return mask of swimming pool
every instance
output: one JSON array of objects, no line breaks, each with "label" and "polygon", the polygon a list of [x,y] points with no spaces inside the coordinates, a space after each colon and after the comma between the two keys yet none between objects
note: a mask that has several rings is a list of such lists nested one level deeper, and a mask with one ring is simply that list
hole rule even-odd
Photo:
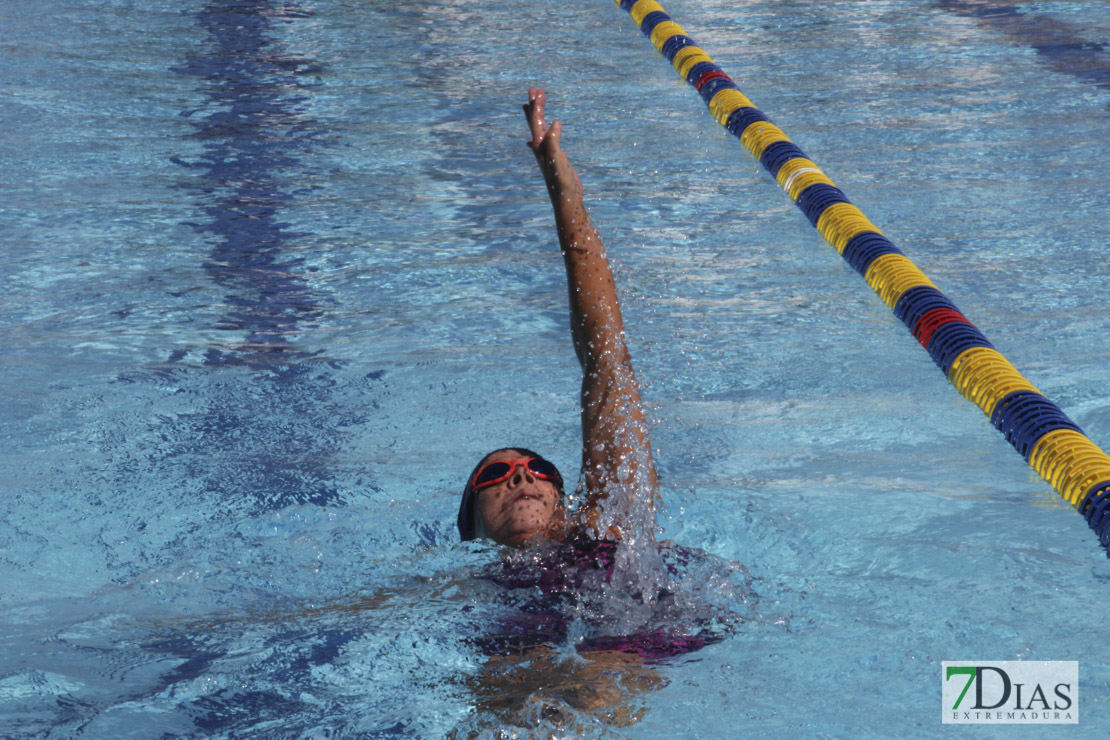
[{"label": "swimming pool", "polygon": [[[563,274],[519,108],[529,83],[545,86],[617,269],[632,352],[650,411],[666,503],[657,518],[665,537],[748,567],[759,595],[749,622],[725,641],[659,667],[664,683],[639,696],[647,714],[627,729],[576,718],[583,735],[942,737],[940,660],[1079,660],[1080,724],[1068,736],[1101,737],[1108,713],[1108,651],[1100,632],[1110,564],[1081,517],[1034,474],[977,409],[958,396],[912,338],[614,5],[606,1],[516,2],[59,2],[40,10],[4,0],[3,143],[3,471],[0,736],[420,737],[495,732],[466,684],[483,660],[464,638],[484,606],[457,573],[494,558],[491,550],[457,544],[453,521],[462,479],[480,452],[507,442],[545,449],[567,471],[578,456],[577,367],[567,332]],[[1110,442],[1101,248],[1109,233],[1100,163],[1107,155],[1109,12],[1081,2],[671,2],[666,6],[745,90],[947,294],[1012,362],[1105,448]],[[575,734],[538,718],[522,734]],[[1001,727],[985,736],[1032,736],[1043,729]]]}]

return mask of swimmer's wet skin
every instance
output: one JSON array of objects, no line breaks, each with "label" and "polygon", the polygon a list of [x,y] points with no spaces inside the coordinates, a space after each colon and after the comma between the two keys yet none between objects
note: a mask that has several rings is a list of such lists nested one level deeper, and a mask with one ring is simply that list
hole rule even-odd
[{"label": "swimmer's wet skin", "polygon": [[[583,203],[581,181],[561,146],[561,122],[545,122],[545,92],[531,87],[524,110],[531,134],[528,146],[534,153],[550,198],[567,276],[572,340],[582,369],[582,445],[581,506],[572,513],[566,507],[562,474],[540,454],[521,447],[499,448],[480,459],[466,480],[457,519],[461,540],[485,538],[514,549],[501,560],[476,575],[501,587],[511,614],[474,639],[475,646],[489,657],[474,691],[496,709],[523,694],[502,684],[507,670],[517,684],[540,672],[542,682],[568,670],[555,656],[572,639],[575,652],[593,665],[606,665],[620,672],[634,670],[646,687],[659,684],[648,664],[693,651],[722,639],[727,629],[716,616],[675,618],[674,571],[667,573],[651,534],[658,486],[638,386],[625,340],[615,281],[603,245]],[[589,686],[580,685],[561,699],[573,704],[584,690],[593,697],[581,707],[602,711],[610,722],[636,721],[637,713],[612,709],[613,702],[623,707],[630,695],[617,684],[593,681]],[[659,572],[638,582],[616,574],[619,548],[644,548],[659,564]],[[607,609],[624,609],[621,598],[639,603],[635,624],[620,634],[607,634]],[[585,621],[589,633],[571,638],[570,624]],[[605,512],[606,502],[620,513]]]},{"label": "swimmer's wet skin", "polygon": [[[542,468],[550,464],[538,454],[519,448],[500,449],[486,455],[468,478],[459,514],[459,530],[463,539],[484,536],[506,546],[519,547],[538,540],[561,541],[584,532],[600,537],[601,503],[620,486],[648,498],[648,515],[657,492],[657,480],[637,383],[626,344],[614,278],[601,239],[584,206],[581,181],[561,145],[562,125],[558,120],[548,125],[545,119],[545,91],[531,87],[524,112],[532,138],[526,143],[534,153],[550,198],[567,276],[572,340],[582,369],[582,506],[570,517],[563,503],[561,475],[544,475]],[[493,463],[511,464],[511,471],[500,465],[490,480],[478,480]],[[541,469],[532,469],[526,458],[538,459]],[[618,527],[606,527],[606,535],[619,536]]]},{"label": "swimmer's wet skin", "polygon": [[468,478],[463,493],[457,520],[460,537],[463,541],[484,537],[505,545],[519,546],[536,537],[558,538],[563,537],[565,512],[563,479],[556,467],[537,453],[523,448],[506,448],[490,453],[481,459]]}]

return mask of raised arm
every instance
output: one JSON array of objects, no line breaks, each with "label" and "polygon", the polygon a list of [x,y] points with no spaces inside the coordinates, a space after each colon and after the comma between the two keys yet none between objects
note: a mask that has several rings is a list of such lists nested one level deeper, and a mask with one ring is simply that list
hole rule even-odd
[{"label": "raised arm", "polygon": [[544,119],[545,95],[541,89],[529,88],[529,103],[523,107],[533,136],[528,145],[535,154],[551,200],[568,280],[571,326],[574,346],[584,374],[581,393],[586,520],[592,526],[597,525],[598,505],[616,484],[637,484],[640,492],[653,505],[658,484],[638,388],[624,337],[622,319],[612,272],[601,240],[588,215],[582,197],[581,181],[560,145],[561,123],[557,120],[548,127]]}]

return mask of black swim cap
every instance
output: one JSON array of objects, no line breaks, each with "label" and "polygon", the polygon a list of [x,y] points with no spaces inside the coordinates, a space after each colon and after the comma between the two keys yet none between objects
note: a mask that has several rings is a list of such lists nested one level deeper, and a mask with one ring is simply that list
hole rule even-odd
[{"label": "black swim cap", "polygon": [[477,539],[477,526],[474,508],[473,480],[480,469],[492,455],[505,450],[514,450],[518,452],[524,457],[534,457],[549,462],[556,471],[556,475],[552,482],[556,485],[560,498],[565,497],[563,479],[556,466],[541,455],[535,452],[522,447],[504,447],[493,451],[482,457],[468,476],[461,500],[457,521],[460,537],[462,541]]}]

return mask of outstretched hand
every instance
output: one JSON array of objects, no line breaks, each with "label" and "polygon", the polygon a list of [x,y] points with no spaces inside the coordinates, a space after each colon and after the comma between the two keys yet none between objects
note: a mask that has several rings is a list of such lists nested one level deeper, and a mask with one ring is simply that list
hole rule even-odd
[{"label": "outstretched hand", "polygon": [[545,121],[545,93],[541,88],[530,87],[529,92],[529,102],[522,107],[530,128],[532,139],[526,144],[534,153],[549,189],[553,192],[570,190],[577,193],[581,193],[581,184],[573,167],[560,146],[561,130],[561,121],[554,121],[549,127]]},{"label": "outstretched hand", "polygon": [[583,488],[587,497],[579,509],[583,522],[599,536],[607,532],[617,537],[624,513],[614,510],[602,521],[600,504],[610,493],[630,484],[647,494],[646,505],[652,507],[658,486],[639,390],[623,334],[623,324],[612,271],[600,237],[584,205],[581,181],[560,145],[561,125],[557,120],[548,126],[545,120],[545,91],[533,86],[523,107],[532,137],[527,144],[534,153],[547,186],[567,273],[572,335],[576,353],[583,370],[581,399],[583,442]]}]

